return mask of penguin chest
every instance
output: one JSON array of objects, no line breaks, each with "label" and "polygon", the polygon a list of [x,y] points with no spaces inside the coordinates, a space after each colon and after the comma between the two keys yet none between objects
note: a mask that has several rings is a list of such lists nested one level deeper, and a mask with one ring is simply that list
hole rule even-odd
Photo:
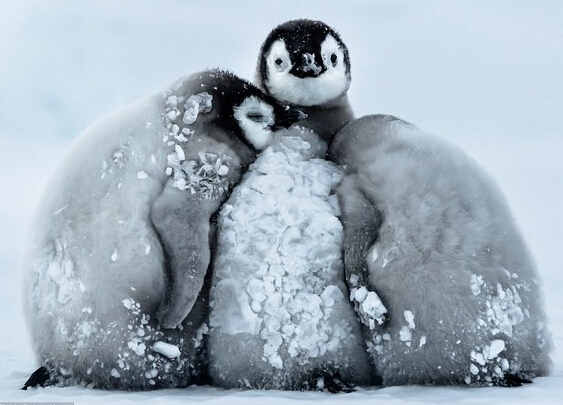
[{"label": "penguin chest", "polygon": [[247,336],[261,347],[261,360],[272,368],[281,369],[291,365],[306,364],[338,348],[341,340],[350,335],[350,325],[340,317],[340,305],[347,301],[340,280],[342,276],[342,260],[340,254],[342,228],[336,216],[337,208],[330,193],[340,175],[335,167],[320,159],[306,160],[291,159],[288,155],[268,149],[257,160],[221,211],[219,222],[219,237],[212,296],[213,308],[210,320],[211,327],[221,334]]}]

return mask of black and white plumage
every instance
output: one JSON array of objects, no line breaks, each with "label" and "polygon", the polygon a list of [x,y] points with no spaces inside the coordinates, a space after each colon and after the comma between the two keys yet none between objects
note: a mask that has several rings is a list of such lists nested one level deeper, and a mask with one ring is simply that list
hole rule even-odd
[{"label": "black and white plumage", "polygon": [[542,304],[539,280],[533,261],[500,190],[483,170],[463,152],[445,141],[425,134],[408,124],[391,116],[376,115],[360,118],[347,125],[337,136],[329,154],[345,170],[339,194],[344,232],[344,251],[346,275],[356,307],[361,306],[368,292],[375,303],[378,294],[385,305],[371,305],[371,310],[358,312],[364,324],[372,357],[384,385],[419,384],[513,385],[546,374],[550,366],[549,351],[551,346]]},{"label": "black and white plumage", "polygon": [[339,128],[354,118],[346,93],[351,83],[350,60],[347,47],[334,29],[321,21],[300,19],[286,22],[272,30],[262,45],[258,61],[256,76],[256,83],[268,93],[279,99],[297,106],[309,116],[300,125],[313,129],[328,145]]},{"label": "black and white plumage", "polygon": [[26,313],[38,362],[47,369],[54,384],[90,384],[95,387],[136,390],[163,387],[180,387],[200,380],[206,362],[202,342],[207,314],[208,288],[204,282],[210,258],[210,241],[214,234],[209,220],[261,148],[269,142],[276,127],[290,125],[303,116],[300,112],[286,107],[250,84],[227,72],[212,69],[177,82],[163,92],[135,103],[102,119],[87,129],[72,145],[47,188],[36,219],[25,267],[25,287]]},{"label": "black and white plumage", "polygon": [[312,130],[296,126],[278,134],[270,146],[261,153],[221,209],[218,221],[218,237],[212,277],[209,341],[209,373],[213,383],[228,388],[238,387],[268,389],[327,389],[333,391],[345,390],[353,386],[374,384],[375,376],[367,354],[365,342],[345,285],[341,252],[342,231],[334,188],[340,179],[341,172],[335,165],[321,158],[326,153],[326,146]]}]

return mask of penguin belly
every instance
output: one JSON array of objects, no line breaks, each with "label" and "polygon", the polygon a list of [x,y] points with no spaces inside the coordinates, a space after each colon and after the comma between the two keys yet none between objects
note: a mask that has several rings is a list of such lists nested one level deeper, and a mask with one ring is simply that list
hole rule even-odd
[{"label": "penguin belly", "polygon": [[[382,218],[375,242],[363,253],[367,274],[359,274],[360,269],[348,268],[350,289],[361,288],[357,280],[366,280],[368,290],[376,291],[387,308],[389,320],[382,325],[375,323],[364,328],[369,335],[367,343],[377,370],[385,385],[422,384],[509,385],[546,374],[549,368],[550,339],[543,309],[538,275],[529,252],[499,188],[476,163],[454,146],[425,134],[413,127],[387,117],[375,116],[360,119],[343,130],[341,148],[350,164],[340,198],[344,205],[359,207],[354,216],[361,218],[367,215],[360,204],[350,204],[364,196],[376,207]],[[350,218],[344,209],[343,224]]]},{"label": "penguin belly", "polygon": [[338,219],[338,205],[332,190],[341,177],[336,165],[315,156],[325,156],[319,150],[320,143],[312,131],[294,127],[289,132],[278,138],[256,160],[220,211],[218,223],[218,240],[213,269],[209,339],[209,372],[213,383],[225,387],[239,387],[269,389],[340,389],[338,385],[347,386],[373,383],[373,377],[360,327],[350,302],[344,279],[341,253],[342,227]]}]

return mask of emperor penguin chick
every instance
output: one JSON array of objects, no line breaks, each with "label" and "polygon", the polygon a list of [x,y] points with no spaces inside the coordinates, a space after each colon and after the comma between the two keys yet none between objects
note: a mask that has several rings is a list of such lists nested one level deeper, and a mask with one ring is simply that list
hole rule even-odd
[{"label": "emperor penguin chick", "polygon": [[329,145],[337,131],[346,123],[354,118],[347,94],[351,81],[350,60],[347,48],[336,31],[321,21],[300,19],[286,22],[272,30],[262,45],[257,65],[256,83],[268,93],[279,99],[297,106],[309,116],[299,124],[312,129]]},{"label": "emperor penguin chick", "polygon": [[210,239],[214,236],[210,219],[257,153],[271,140],[275,127],[290,125],[303,116],[300,112],[286,107],[250,84],[227,72],[212,69],[179,81],[163,92],[135,103],[100,120],[85,131],[72,145],[47,188],[36,219],[25,266],[26,311],[33,344],[39,363],[46,368],[53,384],[87,384],[97,388],[137,390],[166,387],[180,387],[199,382],[205,368],[201,326],[206,322],[208,290],[204,283],[210,259]]},{"label": "emperor penguin chick", "polygon": [[[461,150],[442,140],[425,134],[409,124],[390,116],[376,115],[359,118],[345,126],[336,137],[329,155],[345,171],[338,193],[342,214],[341,219],[344,229],[345,272],[355,306],[365,327],[369,350],[384,385],[423,384],[517,385],[548,372],[550,363],[549,354],[551,344],[542,303],[539,278],[530,253],[516,225],[503,195],[487,174]],[[380,298],[386,306],[372,304]],[[368,297],[373,303],[365,307],[364,302]]]},{"label": "emperor penguin chick", "polygon": [[374,384],[374,373],[344,279],[341,253],[342,227],[337,217],[338,210],[333,188],[340,179],[340,170],[333,164],[319,157],[325,154],[326,146],[311,130],[295,126],[290,130],[280,133],[269,147],[261,153],[220,211],[218,222],[218,243],[213,268],[209,341],[209,372],[213,383],[227,388],[240,387],[267,389],[323,389],[339,391],[358,385]]}]

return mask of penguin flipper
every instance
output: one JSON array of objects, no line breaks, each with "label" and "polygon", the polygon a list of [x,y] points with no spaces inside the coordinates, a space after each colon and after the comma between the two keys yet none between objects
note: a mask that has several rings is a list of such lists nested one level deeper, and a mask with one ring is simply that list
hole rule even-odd
[{"label": "penguin flipper", "polygon": [[26,390],[29,388],[34,388],[39,386],[44,387],[47,382],[48,382],[50,378],[50,374],[48,370],[45,366],[41,366],[35,371],[31,375],[24,384],[21,390]]},{"label": "penguin flipper", "polygon": [[210,243],[211,231],[210,218],[219,207],[221,202],[220,198],[209,198],[174,188],[170,182],[165,187],[162,194],[154,201],[151,211],[151,220],[161,242],[167,263],[168,279],[168,284],[157,314],[157,318],[163,328],[175,328],[183,321],[190,312],[202,288],[210,261]]},{"label": "penguin flipper", "polygon": [[377,325],[382,325],[388,321],[388,313],[387,308],[377,291],[377,287],[370,284],[367,257],[369,251],[377,241],[383,220],[383,214],[368,197],[362,187],[360,181],[355,174],[347,174],[339,185],[338,194],[341,211],[341,220],[344,232],[344,260],[346,280],[351,294],[351,299],[362,322],[372,330]]},{"label": "penguin flipper", "polygon": [[338,188],[338,195],[341,211],[341,221],[343,225],[344,235],[344,254],[346,278],[349,279],[353,273],[362,280],[362,284],[366,284],[369,276],[366,260],[367,253],[377,240],[379,235],[379,229],[382,223],[382,214],[372,202],[368,198],[362,189],[360,181],[355,174],[346,174]]}]

